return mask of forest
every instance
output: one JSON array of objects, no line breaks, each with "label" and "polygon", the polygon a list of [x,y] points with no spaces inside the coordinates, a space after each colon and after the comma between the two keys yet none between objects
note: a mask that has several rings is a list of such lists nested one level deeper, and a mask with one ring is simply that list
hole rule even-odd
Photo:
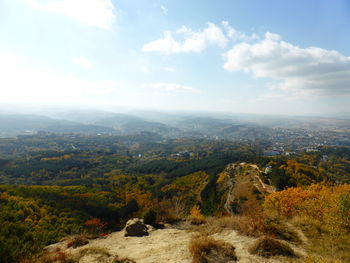
[{"label": "forest", "polygon": [[[270,166],[270,171],[265,173],[266,180],[270,180],[277,189],[283,191],[267,198],[265,206],[286,216],[294,210],[286,209],[281,201],[290,189],[301,192],[306,187],[319,183],[335,186],[350,182],[350,152],[349,148],[333,147],[322,147],[316,152],[303,152],[290,156],[267,157],[263,155],[264,142],[245,143],[222,140],[190,139],[164,139],[152,133],[145,133],[140,135],[120,136],[112,136],[60,135],[50,134],[31,136],[21,136],[17,138],[0,140],[0,226],[0,258],[3,263],[20,262],[41,252],[43,247],[56,242],[68,235],[82,233],[90,233],[98,235],[121,229],[130,217],[141,216],[151,209],[157,212],[159,219],[164,222],[173,222],[179,219],[179,214],[192,214],[199,207],[200,213],[206,216],[219,214],[222,192],[216,187],[221,173],[228,164],[245,162],[256,164],[262,171]],[[322,190],[329,195],[326,188]],[[309,192],[316,191],[313,187]],[[348,191],[344,188],[341,193]]]}]

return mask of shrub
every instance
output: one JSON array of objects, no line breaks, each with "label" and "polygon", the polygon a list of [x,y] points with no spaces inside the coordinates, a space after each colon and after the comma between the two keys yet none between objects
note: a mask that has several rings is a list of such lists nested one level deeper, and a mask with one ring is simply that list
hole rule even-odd
[{"label": "shrub", "polygon": [[157,219],[159,222],[168,223],[170,224],[178,222],[184,219],[187,212],[187,209],[186,204],[181,198],[177,197],[173,197],[171,200],[167,199],[165,199],[157,204]]},{"label": "shrub", "polygon": [[190,243],[189,250],[193,257],[193,263],[225,263],[231,261],[236,261],[237,259],[235,252],[235,248],[228,243],[221,241],[216,240],[207,236],[203,236],[198,238],[192,239]]},{"label": "shrub", "polygon": [[143,215],[143,219],[144,223],[149,225],[156,226],[157,214],[153,209],[150,209],[146,211]]},{"label": "shrub", "polygon": [[283,256],[296,257],[296,255],[292,248],[288,245],[271,237],[267,236],[264,236],[260,238],[248,249],[250,253],[265,257],[276,256]]},{"label": "shrub", "polygon": [[205,222],[205,218],[202,214],[200,209],[198,205],[196,205],[192,207],[190,211],[191,223],[196,224],[201,224]]}]

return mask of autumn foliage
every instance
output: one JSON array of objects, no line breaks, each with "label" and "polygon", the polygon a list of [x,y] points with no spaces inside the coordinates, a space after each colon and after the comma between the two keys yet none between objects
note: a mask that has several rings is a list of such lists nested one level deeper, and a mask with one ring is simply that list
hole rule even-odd
[{"label": "autumn foliage", "polygon": [[85,225],[88,227],[91,234],[97,234],[102,233],[103,229],[107,226],[107,223],[105,222],[103,222],[98,218],[91,217],[90,219],[85,222]]},{"label": "autumn foliage", "polygon": [[204,222],[205,221],[205,217],[202,214],[200,209],[198,205],[196,205],[192,207],[190,211],[190,215],[192,222],[192,223],[196,224],[200,224]]},{"label": "autumn foliage", "polygon": [[303,188],[300,187],[290,188],[280,192],[276,192],[271,194],[265,198],[264,207],[268,213],[275,213],[277,216],[290,218],[294,216],[305,216],[316,220],[329,226],[336,227],[341,227],[350,228],[349,216],[350,210],[350,185],[347,184],[335,186],[328,186],[320,184],[316,184]]}]

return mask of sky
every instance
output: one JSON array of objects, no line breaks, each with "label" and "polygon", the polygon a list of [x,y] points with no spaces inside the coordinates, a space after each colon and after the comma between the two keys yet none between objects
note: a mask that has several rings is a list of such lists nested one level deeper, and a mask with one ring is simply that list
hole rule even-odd
[{"label": "sky", "polygon": [[350,113],[350,0],[224,0],[217,1],[159,0],[0,0],[0,104],[19,104],[80,106],[151,109],[214,111],[297,115]]}]

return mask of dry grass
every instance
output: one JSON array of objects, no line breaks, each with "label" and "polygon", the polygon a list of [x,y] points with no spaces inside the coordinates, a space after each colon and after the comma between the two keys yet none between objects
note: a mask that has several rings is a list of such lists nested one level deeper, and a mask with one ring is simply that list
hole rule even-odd
[{"label": "dry grass", "polygon": [[161,222],[169,224],[172,224],[177,223],[183,220],[183,217],[181,217],[177,215],[169,213],[164,215],[163,215],[161,219]]},{"label": "dry grass", "polygon": [[117,255],[117,258],[116,256],[112,262],[113,263],[136,263],[136,262],[130,259],[126,258],[119,258]]},{"label": "dry grass", "polygon": [[155,208],[157,212],[157,218],[159,222],[172,224],[175,223],[182,221],[188,213],[187,209],[187,205],[179,198],[174,197],[172,200],[165,200],[160,203],[159,202]]},{"label": "dry grass", "polygon": [[335,259],[331,259],[318,256],[309,256],[303,259],[303,263],[343,263],[339,260]]},{"label": "dry grass", "polygon": [[91,248],[86,248],[79,251],[79,252],[75,257],[76,262],[78,262],[83,258],[87,256],[93,256],[93,262],[100,262],[98,263],[110,262],[110,260],[111,254],[106,250],[102,248],[96,247],[89,247]]},{"label": "dry grass", "polygon": [[301,241],[297,233],[289,227],[284,223],[276,220],[265,219],[261,218],[246,216],[236,215],[238,216],[230,216],[218,218],[214,218],[210,217],[206,219],[206,224],[197,227],[192,230],[197,231],[205,235],[210,235],[221,232],[224,230],[236,230],[239,234],[254,237],[260,237],[266,235],[272,236],[277,238],[298,244],[302,242]]},{"label": "dry grass", "polygon": [[263,230],[264,234],[272,236],[276,238],[280,239],[294,243],[299,244],[302,242],[298,234],[284,223],[279,221],[273,220],[274,221],[268,220],[266,220],[265,223],[264,228]]},{"label": "dry grass", "polygon": [[225,242],[216,240],[210,237],[206,236],[202,236],[191,240],[189,248],[190,252],[193,257],[193,263],[225,263],[230,262],[238,260],[235,253],[235,248],[231,245]]},{"label": "dry grass", "polygon": [[308,245],[306,248],[309,254],[314,255],[319,255],[320,257],[319,263],[322,260],[332,259],[335,262],[350,262],[350,233],[343,230],[335,229],[331,231],[323,224],[316,220],[311,219],[306,217],[294,217],[293,220],[293,224],[297,225],[301,229],[308,239]]},{"label": "dry grass", "polygon": [[55,251],[46,254],[35,260],[25,261],[27,263],[78,263],[84,258],[85,262],[88,259],[84,257],[89,257],[89,261],[97,263],[110,263],[108,262],[117,263],[137,263],[129,258],[121,258],[117,256],[113,257],[108,251],[103,248],[95,247],[86,248],[81,250],[75,255],[70,255],[65,252],[58,249]]},{"label": "dry grass", "polygon": [[73,258],[65,252],[59,249],[53,252],[44,254],[44,255],[37,259],[33,260],[32,261],[32,262],[39,263],[77,263],[78,261]]},{"label": "dry grass", "polygon": [[196,226],[195,226],[191,229],[195,232],[199,232],[203,235],[211,235],[217,233],[219,233],[226,229],[230,229],[231,230],[236,229],[237,225],[238,224],[240,220],[240,216],[228,216],[226,217],[219,217],[221,218],[210,217],[206,218],[206,223],[202,225]]},{"label": "dry grass", "polygon": [[278,256],[280,256],[297,257],[295,253],[292,248],[288,245],[280,241],[268,236],[266,236],[259,238],[249,249],[249,253],[254,254],[265,257]]},{"label": "dry grass", "polygon": [[88,238],[84,235],[79,235],[75,236],[69,239],[67,244],[67,248],[71,248],[69,247],[75,248],[85,245],[89,243]]}]

